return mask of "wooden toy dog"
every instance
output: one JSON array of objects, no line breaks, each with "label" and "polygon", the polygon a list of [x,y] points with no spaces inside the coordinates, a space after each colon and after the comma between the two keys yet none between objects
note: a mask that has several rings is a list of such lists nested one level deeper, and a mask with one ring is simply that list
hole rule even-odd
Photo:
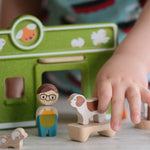
[{"label": "wooden toy dog", "polygon": [[[97,109],[98,101],[96,98],[86,99],[83,95],[77,94],[73,94],[69,97],[68,101],[71,106],[72,107],[74,108],[77,114],[78,118],[78,122],[76,123],[69,124],[68,127],[69,135],[71,139],[77,141],[81,142],[85,142],[87,140],[91,133],[96,132],[97,132],[101,135],[107,136],[110,137],[115,135],[115,131],[112,130],[110,126],[110,122],[109,121],[105,119],[105,113],[102,114],[98,113]],[[89,122],[90,118],[93,117],[93,121],[95,122]]]},{"label": "wooden toy dog", "polygon": [[97,110],[98,100],[96,98],[86,99],[83,95],[77,94],[72,94],[68,100],[69,104],[74,108],[75,108],[76,114],[77,112],[78,119],[78,123],[81,124],[85,125],[89,123],[89,120],[92,116],[94,120],[96,122],[103,122],[105,118],[105,114],[100,114]]},{"label": "wooden toy dog", "polygon": [[0,139],[1,144],[1,148],[10,148],[10,147],[12,148],[19,149],[23,147],[23,139],[25,139],[28,135],[23,128],[18,128],[14,130],[11,134],[12,135],[3,135]]}]

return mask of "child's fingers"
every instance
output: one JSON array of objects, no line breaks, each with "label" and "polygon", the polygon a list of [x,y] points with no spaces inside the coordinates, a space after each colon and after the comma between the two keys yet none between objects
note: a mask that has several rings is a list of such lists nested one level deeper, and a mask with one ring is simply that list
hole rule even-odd
[{"label": "child's fingers", "polygon": [[102,81],[98,86],[97,93],[99,102],[98,103],[98,110],[101,114],[102,113],[104,112],[108,109],[109,105],[112,95],[112,90],[111,83],[108,81]]},{"label": "child's fingers", "polygon": [[118,131],[120,129],[122,116],[124,105],[124,98],[125,100],[124,94],[124,90],[118,85],[117,85],[113,87],[113,90],[111,104],[111,126],[113,130]]},{"label": "child's fingers", "polygon": [[150,107],[150,90],[146,88],[142,87],[140,90],[141,95],[141,99],[143,100],[143,102],[147,103]]},{"label": "child's fingers", "polygon": [[95,84],[94,90],[92,96],[93,97],[99,97],[97,96],[97,92],[98,88],[97,90],[97,84]]},{"label": "child's fingers", "polygon": [[141,98],[139,89],[136,87],[131,86],[133,87],[128,87],[126,91],[126,97],[128,101],[130,110],[130,115],[132,122],[136,124],[140,122],[141,118]]}]

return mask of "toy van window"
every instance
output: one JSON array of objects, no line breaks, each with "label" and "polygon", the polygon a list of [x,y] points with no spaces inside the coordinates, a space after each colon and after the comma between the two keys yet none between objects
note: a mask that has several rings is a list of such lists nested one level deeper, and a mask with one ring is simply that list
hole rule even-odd
[{"label": "toy van window", "polygon": [[57,71],[52,71],[44,72],[42,75],[42,83],[50,83],[55,85],[59,91],[60,94],[64,96],[70,95],[70,94],[74,92],[75,93],[81,93],[81,71],[77,69],[73,70]]},{"label": "toy van window", "polygon": [[11,99],[22,98],[24,94],[24,79],[21,77],[17,77],[13,78],[7,78],[5,81],[5,95],[7,99]]}]

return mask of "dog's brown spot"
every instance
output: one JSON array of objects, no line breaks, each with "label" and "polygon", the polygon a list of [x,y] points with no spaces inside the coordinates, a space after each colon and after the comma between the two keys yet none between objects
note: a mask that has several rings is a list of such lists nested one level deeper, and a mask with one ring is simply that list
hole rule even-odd
[{"label": "dog's brown spot", "polygon": [[85,99],[81,96],[77,96],[76,99],[77,99],[76,104],[77,107],[83,106],[82,105],[85,101]]},{"label": "dog's brown spot", "polygon": [[96,111],[98,106],[98,100],[96,100],[92,102],[87,102],[87,106],[88,110],[92,112],[92,111]]}]

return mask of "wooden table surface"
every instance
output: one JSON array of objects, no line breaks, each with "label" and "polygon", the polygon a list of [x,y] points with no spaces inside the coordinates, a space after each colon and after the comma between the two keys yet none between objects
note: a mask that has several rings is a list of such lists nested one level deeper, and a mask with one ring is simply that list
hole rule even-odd
[{"label": "wooden table surface", "polygon": [[[25,128],[25,129],[29,136],[24,140],[24,145],[23,150],[146,150],[150,149],[150,131],[148,130],[142,130],[134,128],[134,126],[130,121],[129,119],[123,120],[121,129],[119,132],[118,131],[114,137],[107,137],[99,136],[95,133],[91,135],[87,142],[83,143],[72,141],[70,139],[68,135],[67,124],[75,122],[76,118],[76,116],[73,111],[69,107],[65,101],[61,101],[55,106],[58,108],[59,114],[58,130],[57,135],[56,137],[49,137],[43,138],[38,136],[37,128]],[[10,134],[12,130],[0,130],[0,136],[4,135],[5,134]]]}]

